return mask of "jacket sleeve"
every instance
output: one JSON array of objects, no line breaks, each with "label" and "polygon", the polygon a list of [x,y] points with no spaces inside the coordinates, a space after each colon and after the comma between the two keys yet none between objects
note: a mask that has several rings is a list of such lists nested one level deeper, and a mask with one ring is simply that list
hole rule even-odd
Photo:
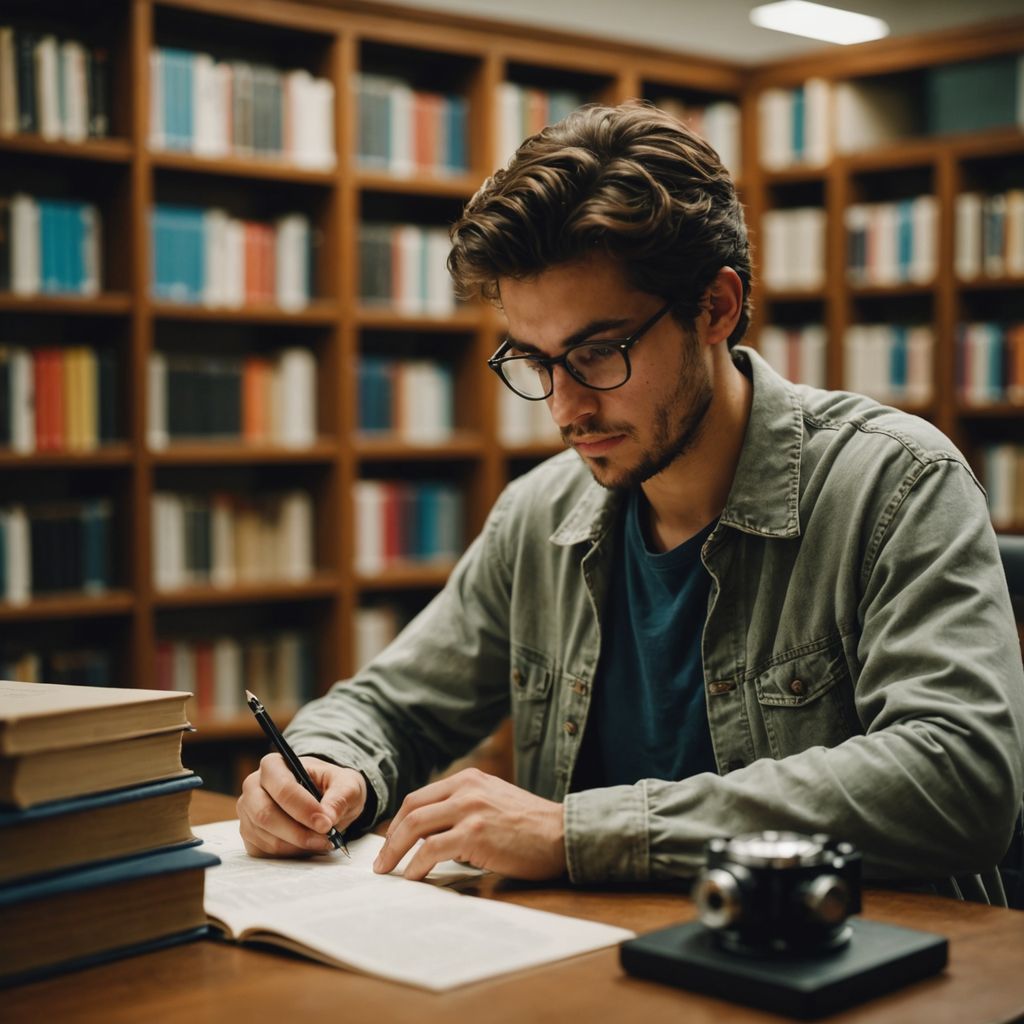
[{"label": "jacket sleeve", "polygon": [[509,710],[508,651],[509,574],[499,552],[498,533],[509,502],[507,490],[491,511],[485,527],[460,560],[442,591],[372,663],[350,680],[337,682],[324,696],[302,707],[285,731],[297,754],[318,756],[363,772],[376,798],[376,818],[360,823],[370,828],[377,819],[393,816],[405,794],[426,782],[431,772],[450,763],[492,732]]},{"label": "jacket sleeve", "polygon": [[939,459],[925,467],[891,502],[868,545],[861,583],[854,698],[864,731],[830,748],[815,746],[779,760],[762,759],[722,776],[707,773],[679,782],[645,780],[634,785],[569,794],[566,801],[567,856],[573,881],[666,879],[691,875],[701,866],[705,840],[768,828],[827,833],[853,841],[864,852],[867,877],[920,878],[964,875],[991,869],[1005,852],[1024,789],[1024,675],[1019,644],[996,543],[982,492],[967,469],[955,459]]}]

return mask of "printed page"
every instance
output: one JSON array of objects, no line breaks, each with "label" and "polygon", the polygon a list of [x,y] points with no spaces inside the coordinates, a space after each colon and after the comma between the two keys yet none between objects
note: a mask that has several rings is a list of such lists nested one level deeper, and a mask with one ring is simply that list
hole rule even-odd
[{"label": "printed page", "polygon": [[338,853],[301,860],[251,858],[245,853],[235,821],[194,828],[208,850],[220,856],[223,864],[206,871],[206,913],[226,923],[237,936],[267,938],[271,934],[283,937],[287,945],[320,960],[427,989],[439,991],[616,944],[634,935],[626,930],[462,894],[391,875],[374,875],[371,865],[383,840],[370,835],[350,843],[351,860]]}]

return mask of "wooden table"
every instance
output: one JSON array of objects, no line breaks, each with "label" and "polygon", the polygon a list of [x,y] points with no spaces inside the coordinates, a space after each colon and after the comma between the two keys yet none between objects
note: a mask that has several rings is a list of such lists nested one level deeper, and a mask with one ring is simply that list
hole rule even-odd
[{"label": "wooden table", "polygon": [[[250,949],[212,941],[201,941],[0,992],[0,1022],[130,1022],[192,1024],[233,1024],[303,1022],[446,1024],[465,1021],[486,1024],[629,1022],[687,1024],[782,1021],[788,1019],[629,977],[619,967],[617,950],[611,949],[436,995],[320,965],[282,953]],[[899,1024],[965,1024],[1015,1020],[1024,1015],[1024,913],[924,896],[871,890],[865,894],[865,917],[944,934],[950,939],[950,964],[943,974],[827,1019],[836,1024],[866,1021]],[[693,918],[691,902],[676,894],[646,890],[579,891],[552,885],[521,884],[489,877],[480,884],[479,895],[569,915],[607,922],[643,932]],[[193,822],[199,824],[235,816],[231,798],[198,792],[193,799]]]}]

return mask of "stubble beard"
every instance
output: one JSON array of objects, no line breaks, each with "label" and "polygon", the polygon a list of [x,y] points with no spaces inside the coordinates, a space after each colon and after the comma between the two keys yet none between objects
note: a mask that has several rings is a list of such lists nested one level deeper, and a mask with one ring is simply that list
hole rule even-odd
[{"label": "stubble beard", "polygon": [[[714,394],[707,369],[697,353],[696,341],[686,345],[680,373],[680,389],[656,409],[653,416],[653,435],[650,447],[642,453],[640,459],[634,466],[616,468],[613,459],[605,456],[584,458],[597,484],[609,490],[619,492],[629,492],[665,470],[695,447],[701,437]],[[629,424],[611,424],[589,423],[586,432],[609,436],[620,434],[636,441],[635,429]],[[570,438],[563,430],[563,439],[569,444]]]}]

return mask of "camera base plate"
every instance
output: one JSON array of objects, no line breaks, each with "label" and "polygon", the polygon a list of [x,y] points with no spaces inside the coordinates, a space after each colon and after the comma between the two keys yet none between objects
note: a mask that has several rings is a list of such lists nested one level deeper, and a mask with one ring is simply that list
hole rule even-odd
[{"label": "camera base plate", "polygon": [[948,960],[948,941],[942,936],[853,917],[849,922],[853,932],[849,942],[839,949],[815,955],[784,955],[754,956],[727,951],[720,946],[713,932],[698,921],[662,929],[623,943],[620,949],[620,963],[629,974],[800,1018],[819,1017],[894,990],[943,970]]}]

